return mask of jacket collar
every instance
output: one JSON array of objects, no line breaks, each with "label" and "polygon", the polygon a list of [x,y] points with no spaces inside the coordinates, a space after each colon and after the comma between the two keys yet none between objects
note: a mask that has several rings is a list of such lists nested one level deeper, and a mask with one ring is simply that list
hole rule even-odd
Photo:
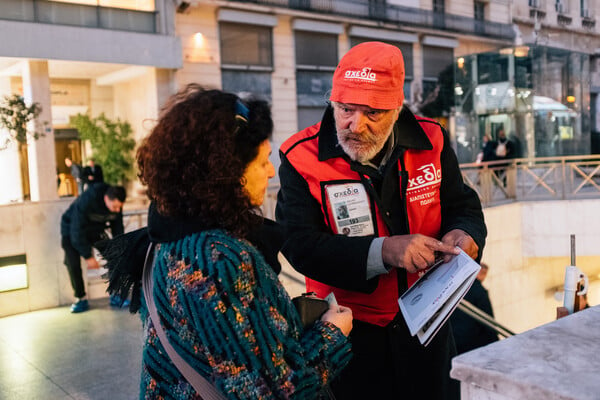
[{"label": "jacket collar", "polygon": [[[425,150],[432,150],[433,146],[413,113],[404,105],[394,126],[393,134],[395,135],[396,147],[402,147],[406,149]],[[318,157],[319,161],[324,161],[332,158],[345,157],[345,153],[342,148],[338,143],[332,106],[328,106],[324,114],[318,134],[319,136],[319,152]]]}]

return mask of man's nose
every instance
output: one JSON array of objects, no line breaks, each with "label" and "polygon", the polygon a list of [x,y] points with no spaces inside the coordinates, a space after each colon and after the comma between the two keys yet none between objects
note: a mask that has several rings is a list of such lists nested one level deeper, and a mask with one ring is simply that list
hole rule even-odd
[{"label": "man's nose", "polygon": [[364,129],[367,121],[367,117],[364,113],[356,111],[352,116],[350,124],[350,128],[352,132],[357,133],[361,133]]}]

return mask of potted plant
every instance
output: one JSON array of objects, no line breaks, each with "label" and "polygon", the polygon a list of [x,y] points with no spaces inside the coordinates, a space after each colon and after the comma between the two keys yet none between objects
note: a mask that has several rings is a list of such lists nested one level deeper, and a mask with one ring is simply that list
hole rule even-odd
[{"label": "potted plant", "polygon": [[[6,150],[11,144],[16,143],[19,156],[23,198],[28,199],[30,194],[29,185],[29,174],[27,150],[27,144],[29,139],[36,140],[45,134],[35,129],[29,129],[28,123],[36,119],[42,111],[42,107],[38,103],[34,103],[27,105],[23,96],[16,94],[12,94],[4,97],[0,102],[0,128],[4,131],[4,135],[0,136],[0,150]],[[43,122],[42,125],[46,126],[48,122]]]},{"label": "potted plant", "polygon": [[104,180],[108,183],[114,185],[125,185],[132,176],[134,171],[134,163],[133,150],[135,147],[135,141],[132,137],[133,133],[131,126],[128,122],[119,120],[114,121],[101,114],[97,117],[93,118],[87,115],[82,114],[78,114],[70,119],[70,124],[77,129],[82,140],[87,140],[90,142],[94,159],[103,168]]}]

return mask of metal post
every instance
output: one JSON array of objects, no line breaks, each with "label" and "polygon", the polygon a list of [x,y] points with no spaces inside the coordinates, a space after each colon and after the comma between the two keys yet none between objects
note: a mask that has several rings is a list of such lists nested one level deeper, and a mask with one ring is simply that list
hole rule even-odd
[{"label": "metal post", "polygon": [[573,234],[570,235],[571,251],[571,264],[569,265],[576,266],[576,260],[575,241],[575,235]]}]

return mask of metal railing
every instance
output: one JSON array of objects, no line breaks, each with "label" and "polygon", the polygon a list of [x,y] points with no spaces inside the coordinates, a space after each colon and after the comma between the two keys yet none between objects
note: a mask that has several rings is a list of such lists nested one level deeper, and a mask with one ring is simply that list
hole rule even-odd
[{"label": "metal railing", "polygon": [[10,20],[26,22],[34,22],[52,24],[127,31],[147,33],[157,33],[156,15],[155,11],[144,11],[89,5],[57,2],[45,0],[0,0],[0,20]]},{"label": "metal railing", "polygon": [[395,24],[439,29],[456,32],[512,40],[515,34],[511,24],[506,24],[488,21],[483,24],[477,19],[445,13],[441,13],[410,7],[388,4],[383,0],[230,0],[234,2],[251,3],[282,7],[312,12],[370,19],[376,21],[393,23]]},{"label": "metal railing", "polygon": [[586,156],[547,157],[530,159],[515,159],[508,161],[498,161],[481,163],[461,164],[461,169],[464,181],[479,194],[483,206],[492,206],[510,202],[521,201],[562,200],[600,198],[600,156],[596,155]]},{"label": "metal railing", "polygon": [[466,300],[462,299],[458,305],[457,308],[478,322],[494,330],[498,334],[505,338],[516,335],[515,333],[501,324],[496,321],[493,317],[483,311]]},{"label": "metal railing", "polygon": [[[600,155],[583,156],[548,157],[532,159],[515,159],[508,161],[460,164],[463,180],[477,192],[484,207],[522,201],[564,200],[600,198]],[[133,230],[146,225],[147,209],[124,211],[124,221],[127,231]],[[269,186],[262,208],[263,216],[274,219],[278,191],[281,186],[277,183]]]},{"label": "metal railing", "polygon": [[137,229],[147,226],[147,208],[142,209],[134,210],[129,210],[123,211],[123,220],[124,228],[125,232],[130,232]]},{"label": "metal railing", "polygon": [[[499,205],[513,202],[522,201],[565,200],[600,198],[600,155],[582,156],[549,157],[530,159],[515,159],[507,161],[501,161],[460,164],[463,180],[477,192],[484,207]],[[265,216],[273,219],[279,184],[274,184],[269,186],[262,209]]]}]

